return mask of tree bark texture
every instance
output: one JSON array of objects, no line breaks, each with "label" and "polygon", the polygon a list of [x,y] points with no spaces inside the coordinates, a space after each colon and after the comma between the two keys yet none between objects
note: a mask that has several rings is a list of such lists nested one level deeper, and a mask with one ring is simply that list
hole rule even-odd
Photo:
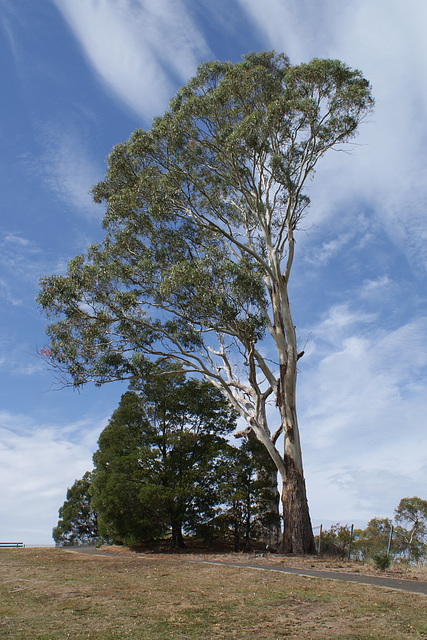
[{"label": "tree bark texture", "polygon": [[284,359],[280,365],[280,372],[278,386],[276,394],[276,402],[281,414],[282,430],[284,439],[283,450],[283,467],[279,470],[282,478],[282,495],[283,534],[281,545],[281,553],[298,555],[305,554],[315,554],[316,550],[309,511],[303,469],[300,438],[296,407],[296,387],[298,354],[296,337],[291,315],[287,293],[284,297],[286,303],[282,307],[283,326],[287,349],[278,354]]},{"label": "tree bark texture", "polygon": [[295,466],[293,460],[285,456],[286,477],[283,481],[282,494],[283,522],[283,534],[281,544],[281,553],[298,555],[307,554],[315,554],[316,550],[307,501],[305,482],[302,474]]}]

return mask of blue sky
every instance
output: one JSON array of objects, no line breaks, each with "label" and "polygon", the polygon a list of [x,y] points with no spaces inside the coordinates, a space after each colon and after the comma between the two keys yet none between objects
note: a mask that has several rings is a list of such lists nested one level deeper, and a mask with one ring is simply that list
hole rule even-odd
[{"label": "blue sky", "polygon": [[311,207],[299,233],[291,291],[295,324],[307,347],[299,369],[298,403],[308,495],[313,523],[362,523],[374,516],[391,516],[402,496],[427,497],[427,212],[427,45],[424,32],[427,21],[427,4],[422,0],[262,0],[0,0],[0,170],[1,186],[0,243],[0,475],[0,540],[21,540],[27,544],[49,544],[67,488],[89,468],[99,434],[126,388],[121,384],[86,389],[79,394],[68,389],[53,390],[54,379],[35,354],[45,344],[44,321],[34,301],[40,276],[64,271],[67,261],[101,236],[102,207],[93,205],[87,191],[104,175],[106,154],[137,127],[149,128],[152,117],[163,113],[175,91],[193,75],[198,63],[210,59],[237,60],[249,50],[275,49],[287,53],[294,64],[316,57],[338,58],[361,70],[372,83],[377,109],[348,153],[333,152],[324,158],[310,187]]}]

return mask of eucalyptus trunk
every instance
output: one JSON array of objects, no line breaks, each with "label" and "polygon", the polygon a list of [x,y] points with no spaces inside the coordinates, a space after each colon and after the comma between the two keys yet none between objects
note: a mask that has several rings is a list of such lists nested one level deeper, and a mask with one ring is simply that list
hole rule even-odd
[{"label": "eucalyptus trunk", "polygon": [[298,555],[305,554],[315,554],[316,550],[307,501],[305,483],[303,475],[295,466],[293,461],[290,459],[285,462],[287,469],[287,473],[286,477],[283,481],[282,496],[283,520],[283,531],[280,549],[281,553]]},{"label": "eucalyptus trunk", "polygon": [[296,363],[299,356],[292,354],[287,363],[280,366],[280,383],[276,397],[276,401],[281,413],[284,443],[283,444],[283,464],[279,469],[282,482],[282,490],[281,494],[283,521],[283,532],[280,552],[288,554],[315,554],[316,552],[308,505],[303,469],[299,431],[297,419],[295,398],[296,378]]},{"label": "eucalyptus trunk", "polygon": [[293,227],[290,218],[287,232],[288,240],[288,253],[285,271],[281,273],[280,262],[272,251],[272,271],[277,274],[277,280],[269,287],[274,319],[274,336],[279,360],[279,376],[275,391],[277,407],[280,413],[281,423],[280,429],[276,433],[283,436],[282,464],[277,467],[282,481],[281,499],[282,503],[283,531],[280,552],[288,554],[315,554],[316,550],[310,517],[303,470],[300,436],[297,416],[296,401],[297,362],[304,352],[298,353],[298,344],[291,312],[287,289],[287,283],[293,260],[294,250]]}]

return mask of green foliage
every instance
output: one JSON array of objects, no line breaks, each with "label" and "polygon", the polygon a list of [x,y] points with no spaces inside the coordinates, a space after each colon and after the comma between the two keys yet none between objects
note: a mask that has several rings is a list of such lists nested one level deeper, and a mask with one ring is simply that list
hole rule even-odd
[{"label": "green foliage", "polygon": [[103,224],[107,234],[102,244],[89,247],[86,256],[79,256],[69,263],[67,275],[42,278],[38,302],[53,322],[48,328],[50,362],[77,386],[91,380],[101,384],[110,379],[133,378],[136,374],[132,355],[164,352],[204,374],[212,373],[213,356],[199,358],[214,332],[233,338],[249,354],[252,345],[260,340],[273,319],[267,317],[275,280],[283,284],[279,266],[284,258],[289,266],[286,246],[308,203],[303,187],[318,160],[329,148],[353,139],[359,122],[372,106],[369,84],[359,73],[338,61],[316,60],[293,68],[285,55],[269,52],[247,54],[241,63],[206,62],[199,67],[196,75],[178,93],[163,117],[156,118],[150,131],[136,130],[128,141],[115,146],[110,155],[105,179],[93,188],[94,201],[106,204],[107,209]]},{"label": "green foliage", "polygon": [[383,571],[391,566],[392,559],[391,555],[387,553],[384,549],[383,551],[379,551],[373,554],[372,558],[376,568]]},{"label": "green foliage", "polygon": [[396,522],[405,524],[410,526],[410,529],[405,528],[402,532],[402,542],[403,552],[412,560],[418,562],[427,556],[427,501],[417,497],[411,498],[403,498],[399,504],[395,511],[395,518]]},{"label": "green foliage", "polygon": [[[427,556],[427,501],[417,497],[412,498],[403,498],[395,510],[395,525],[390,518],[372,518],[365,529],[355,529],[351,543],[352,555],[364,560],[372,560],[376,566],[387,561],[383,558],[388,556],[390,563],[394,557],[401,561],[414,562],[422,562]],[[348,526],[343,527],[338,524],[322,534],[321,547],[322,553],[330,555],[340,555],[343,557],[350,541],[350,531]],[[391,549],[388,554],[389,544]],[[315,543],[318,544],[318,537]]]},{"label": "green foliage", "polygon": [[235,425],[235,413],[230,410],[219,392],[206,382],[194,380],[185,380],[182,373],[172,373],[168,364],[151,369],[151,375],[135,389],[124,394],[118,407],[99,439],[99,448],[94,457],[95,469],[93,473],[92,489],[93,503],[99,515],[100,530],[104,536],[129,544],[133,544],[171,534],[173,546],[182,545],[182,528],[193,532],[200,523],[212,517],[217,502],[215,464],[225,441],[222,436],[228,433]]},{"label": "green foliage", "polygon": [[[427,501],[415,497],[402,499],[395,511],[395,524],[393,528],[391,549],[391,553],[396,557],[413,562],[419,562],[427,556]],[[393,524],[391,520],[386,518],[374,518],[368,524],[367,528],[363,531],[358,532],[355,547],[364,559],[374,558],[376,554],[387,549],[389,541],[391,528]],[[401,525],[411,525],[410,528]]]},{"label": "green foliage", "polygon": [[390,532],[392,525],[392,521],[387,518],[374,518],[369,521],[367,527],[363,530],[355,530],[355,542],[353,546],[358,555],[365,560],[372,559],[375,554],[387,549],[389,540]]},{"label": "green foliage", "polygon": [[[243,539],[246,549],[251,549],[251,540],[260,539],[271,541],[272,536],[280,527],[280,520],[278,508],[277,479],[277,471],[260,443],[253,439],[243,442],[239,448],[231,446],[224,448],[223,455],[218,468],[219,480],[218,487],[221,510],[211,523],[212,530],[223,539],[231,535],[234,541],[234,550],[238,552]],[[274,481],[270,482],[273,475]]]},{"label": "green foliage", "polygon": [[[348,552],[349,545],[352,543],[353,539],[351,535],[351,530],[348,525],[341,525],[337,523],[328,530],[321,533],[320,550],[321,554],[331,556],[339,556],[343,560]],[[316,546],[319,549],[319,537],[317,536],[315,540]]]},{"label": "green foliage", "polygon": [[82,478],[75,481],[72,487],[67,490],[66,499],[63,505],[59,510],[59,518],[58,525],[53,529],[52,536],[55,542],[59,546],[67,546],[77,544],[84,544],[96,542],[98,535],[97,516],[91,504],[90,496],[91,474],[87,471]]}]

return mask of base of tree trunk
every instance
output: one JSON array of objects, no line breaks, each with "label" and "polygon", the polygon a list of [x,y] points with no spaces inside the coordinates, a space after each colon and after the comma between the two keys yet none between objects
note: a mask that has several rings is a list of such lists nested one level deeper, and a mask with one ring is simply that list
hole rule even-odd
[{"label": "base of tree trunk", "polygon": [[280,552],[284,554],[305,555],[316,555],[316,550],[306,494],[305,482],[303,476],[295,468],[292,462],[288,462],[287,479],[283,484],[282,496],[283,518],[283,535],[280,547]]},{"label": "base of tree trunk", "polygon": [[182,533],[182,530],[181,525],[172,525],[172,549],[180,548],[181,549],[186,547]]}]

